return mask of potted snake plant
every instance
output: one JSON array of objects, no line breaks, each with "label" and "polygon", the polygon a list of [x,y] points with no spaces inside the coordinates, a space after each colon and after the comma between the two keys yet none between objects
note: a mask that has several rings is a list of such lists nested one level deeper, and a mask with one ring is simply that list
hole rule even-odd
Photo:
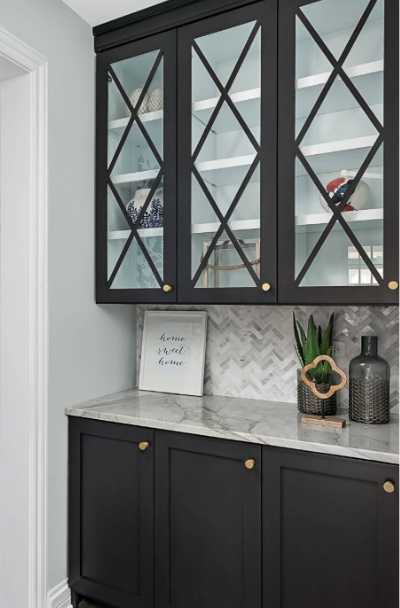
[{"label": "potted snake plant", "polygon": [[[334,313],[330,317],[326,327],[316,326],[313,316],[310,316],[306,328],[297,320],[295,314],[293,314],[293,325],[296,351],[300,364],[302,368],[312,362],[319,355],[327,355],[332,356],[333,348],[334,318]],[[327,415],[335,415],[337,407],[336,394],[325,400],[316,397],[312,392],[302,381],[300,377],[300,370],[298,370],[297,386],[298,406],[299,411],[304,414]],[[314,382],[321,393],[327,392],[332,382],[332,369],[328,362],[324,361],[308,372],[310,379]]]}]

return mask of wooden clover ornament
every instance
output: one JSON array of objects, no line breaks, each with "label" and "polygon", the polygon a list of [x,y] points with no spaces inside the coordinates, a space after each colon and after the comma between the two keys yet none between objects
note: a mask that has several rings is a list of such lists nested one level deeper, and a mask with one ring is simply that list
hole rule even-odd
[{"label": "wooden clover ornament", "polygon": [[[347,377],[344,371],[337,366],[333,358],[327,355],[319,355],[309,364],[302,368],[301,373],[301,378],[304,384],[309,387],[313,394],[318,398],[324,400],[328,399],[341,389],[344,388],[347,382]],[[341,377],[341,382],[336,385],[331,385],[329,390],[327,392],[323,393],[318,390],[315,382],[311,381],[307,376],[308,371],[317,367],[322,361],[327,361],[330,365],[333,371],[337,373]]]}]

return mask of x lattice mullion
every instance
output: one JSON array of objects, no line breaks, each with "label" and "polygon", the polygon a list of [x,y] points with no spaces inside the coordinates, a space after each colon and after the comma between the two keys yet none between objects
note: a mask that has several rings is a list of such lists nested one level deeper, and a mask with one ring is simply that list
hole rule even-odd
[{"label": "x lattice mullion", "polygon": [[[214,200],[201,176],[195,168],[195,174],[203,191],[207,197],[220,222],[221,232],[226,231],[227,235],[231,241],[256,284],[259,284],[259,279],[248,259],[244,253],[235,235],[227,222],[228,222],[240,199],[241,195],[246,187],[248,182],[248,179],[244,184],[243,189],[241,189],[239,197],[228,210],[228,213],[224,217]],[[210,246],[211,251],[215,248],[215,244],[211,243]],[[249,180],[253,172],[251,170]]]},{"label": "x lattice mullion", "polygon": [[123,98],[131,113],[134,111],[138,112],[143,102],[144,98],[158,68],[162,57],[162,52],[160,51],[151,69],[143,87],[137,102],[134,109],[131,102],[122,85],[111,65],[108,69]]},{"label": "x lattice mullion", "polygon": [[233,236],[234,245],[250,273],[255,279],[257,285],[259,280],[248,260],[243,258],[239,250],[240,246],[237,241],[230,228],[227,224],[240,199],[250,180],[254,172],[259,161],[259,154],[258,152],[234,198],[225,216],[223,216],[204,182],[202,177],[195,166],[193,166],[193,172],[204,193],[221,223],[219,228],[213,238],[207,251],[200,264],[192,281],[194,287],[197,283],[201,274],[207,265],[209,258],[217,243],[224,229]]},{"label": "x lattice mullion", "polygon": [[134,229],[136,239],[139,246],[154,275],[160,287],[163,285],[163,281],[156,267],[141,238],[138,233],[138,231],[134,226],[133,231]]},{"label": "x lattice mullion", "polygon": [[336,207],[332,202],[328,194],[324,188],[310,165],[299,149],[298,156],[313,182],[328,205],[331,210],[333,215],[317,242],[297,278],[295,283],[298,287],[310,267],[336,222],[338,220],[344,231],[379,284],[382,284],[382,277],[378,272],[355,235],[342,215],[342,210],[347,204],[357,187],[369,165],[383,141],[382,133],[375,142],[355,176],[340,205]]},{"label": "x lattice mullion", "polygon": [[[223,87],[226,93],[228,93],[241,67],[253,41],[259,29],[260,24],[256,23],[239,57],[231,75],[227,83],[226,87]],[[224,101],[223,95],[221,96],[217,103],[216,107],[214,109],[192,156],[193,163],[195,161],[215,121]],[[201,60],[200,54],[202,54],[195,40],[192,44]]]},{"label": "x lattice mullion", "polygon": [[[112,181],[109,176],[108,180],[108,184],[127,222],[132,234],[136,238],[137,242],[157,281],[161,287],[163,282],[153,261],[142,241],[141,237],[138,233],[137,222],[133,223],[118,192],[115,187]],[[122,252],[117,262],[120,267],[123,257]],[[109,287],[112,285],[109,283]]]},{"label": "x lattice mullion", "polygon": [[108,172],[111,174],[113,170],[121,150],[128,136],[130,130],[136,119],[137,124],[153,153],[158,163],[162,166],[163,162],[158,152],[147,132],[143,126],[138,114],[144,98],[158,68],[162,58],[162,52],[160,51],[150,71],[135,107],[132,104],[113,68],[109,65],[109,72],[117,87],[126,105],[131,113],[131,117],[121,139],[116,151],[110,164]]},{"label": "x lattice mullion", "polygon": [[117,160],[124,145],[126,141],[134,121],[134,120],[133,116],[131,116],[125,129],[116,149],[112,160],[109,166],[108,171],[109,176],[112,172],[115,166]]},{"label": "x lattice mullion", "polygon": [[[131,115],[131,116],[116,149],[108,169],[108,173],[111,174],[117,160],[124,144],[129,134],[131,128],[135,118]],[[110,65],[108,69],[109,74],[117,87],[124,101],[130,110],[131,106],[130,101],[125,92],[121,84],[112,67]]]},{"label": "x lattice mullion", "polygon": [[[108,169],[108,173],[111,174],[114,168],[116,162],[129,134],[131,128],[135,119],[131,113],[128,123],[125,129],[117,147],[114,154]],[[109,66],[109,73],[111,77],[118,89],[123,99],[129,110],[131,110],[131,103],[124,90],[123,87],[111,66]]]},{"label": "x lattice mullion", "polygon": [[301,271],[296,278],[295,282],[295,286],[299,286],[319,252],[326,239],[333,227],[337,220],[336,216],[333,214],[328,223],[323,231],[320,236],[311,253],[303,267]]},{"label": "x lattice mullion", "polygon": [[123,261],[127,252],[129,249],[131,244],[134,237],[134,233],[132,231],[129,235],[128,239],[127,239],[120,255],[108,280],[107,285],[109,289],[112,285]]},{"label": "x lattice mullion", "polygon": [[256,139],[241,115],[232,99],[228,94],[226,89],[221,83],[212,67],[203,53],[196,43],[195,49],[201,60],[206,68],[209,72],[222,97],[222,101],[226,102],[230,108],[244,131],[250,140],[253,146],[256,150],[260,147]]},{"label": "x lattice mullion", "polygon": [[312,122],[319,111],[333,84],[338,72],[338,67],[336,67],[331,73],[321,92],[314,105],[310,113],[305,121],[301,130],[296,140],[296,145],[300,146],[301,143]]},{"label": "x lattice mullion", "polygon": [[162,52],[160,51],[152,68],[149,74],[137,103],[134,108],[131,104],[129,99],[130,109],[138,125],[138,126],[146,140],[147,143],[151,149],[159,165],[163,168],[163,161],[158,151],[143,125],[139,115],[139,111],[144,98],[151,83],[154,77],[162,59]]},{"label": "x lattice mullion", "polygon": [[246,255],[242,249],[235,235],[229,225],[226,225],[225,230],[228,236],[236,249],[246,268],[253,279],[254,283],[259,286],[260,280],[249,261]]},{"label": "x lattice mullion", "polygon": [[157,162],[160,166],[161,167],[163,167],[163,161],[156,147],[145,129],[141,120],[139,117],[139,114],[135,112],[134,116],[137,124],[152,152],[155,157]]},{"label": "x lattice mullion", "polygon": [[[347,86],[351,83],[350,89],[354,93],[355,88],[353,84],[342,69],[343,62],[344,63],[375,5],[377,0],[371,0],[354,30],[341,55],[338,61],[333,56],[311,24],[300,9],[297,10],[298,17],[325,54],[330,62],[333,66],[333,70],[323,88],[313,107],[298,136],[296,142],[299,146],[307,131],[318,112],[326,97],[337,75],[340,73],[343,80],[343,73]],[[370,112],[374,118],[372,121],[374,125],[377,119],[366,104],[367,110],[367,114],[371,120]],[[362,106],[365,111],[364,101],[357,90],[357,99],[360,104],[358,96],[362,99]],[[380,132],[380,128],[376,129]]]}]

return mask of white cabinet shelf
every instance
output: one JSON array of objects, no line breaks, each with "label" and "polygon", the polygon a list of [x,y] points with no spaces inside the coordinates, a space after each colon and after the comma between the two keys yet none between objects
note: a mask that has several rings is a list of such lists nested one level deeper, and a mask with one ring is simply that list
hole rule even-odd
[{"label": "white cabinet shelf", "polygon": [[316,156],[360,149],[372,147],[378,136],[365,136],[356,138],[334,141],[310,145],[301,146],[301,150],[305,157]]},{"label": "white cabinet shelf", "polygon": [[[365,150],[371,148],[375,142],[376,136],[361,137],[309,145],[301,147],[303,153],[306,158],[315,157],[322,157],[311,164],[317,173],[323,173],[327,171],[342,170],[347,166],[360,166],[361,162],[358,157],[360,152],[365,155]],[[249,167],[254,160],[255,154],[211,160],[196,163],[197,168],[201,174],[207,174],[207,178],[216,186],[221,186],[239,181],[244,177],[237,173],[236,169]],[[127,184],[140,182],[157,178],[158,170],[115,175],[112,179],[115,184]],[[307,175],[302,166],[297,172],[296,176]],[[358,153],[353,160],[347,153]]]},{"label": "white cabinet shelf", "polygon": [[149,171],[137,172],[135,173],[119,174],[112,176],[112,180],[114,184],[128,184],[150,180],[156,178],[158,174],[159,170],[147,170]]},{"label": "white cabinet shelf", "polygon": [[[383,74],[384,64],[383,59],[371,62],[365,63],[353,66],[346,69],[347,75],[352,79],[356,78],[375,77]],[[325,84],[330,76],[330,72],[325,72],[299,78],[296,83],[296,90],[303,91],[319,87]],[[261,88],[254,88],[233,93],[230,96],[235,105],[244,104],[259,101],[261,97]],[[220,98],[219,96],[197,101],[193,104],[192,109],[195,114],[214,109]],[[140,115],[140,119],[144,123],[163,120],[164,113],[162,109],[161,111],[147,112]],[[109,131],[125,129],[129,121],[129,116],[124,118],[116,119],[109,122]],[[371,86],[374,86],[374,80],[371,80]]]},{"label": "white cabinet shelf", "polygon": [[[139,229],[138,233],[141,238],[146,238],[163,237],[163,227],[158,227],[156,228],[151,228]],[[108,231],[108,241],[119,240],[126,240],[130,234],[130,230],[117,230],[113,231]]]},{"label": "white cabinet shelf", "polygon": [[[157,121],[162,120],[164,114],[163,110],[158,110],[160,111],[148,112],[138,115],[142,123]],[[109,122],[109,130],[120,130],[125,129],[128,124],[130,119],[128,116],[124,118],[116,119]]]},{"label": "white cabinet shelf", "polygon": [[[376,136],[361,137],[303,146],[301,150],[306,158],[316,157],[316,161],[311,164],[317,173],[323,173],[327,171],[342,170],[347,166],[360,166],[362,161],[358,158],[360,152],[365,155],[365,150],[371,148],[375,142]],[[197,168],[201,174],[206,174],[208,179],[216,186],[235,183],[242,180],[244,176],[238,174],[237,169],[249,167],[255,159],[255,154],[211,160],[196,163]],[[158,176],[158,169],[148,171],[115,175],[112,179],[115,184],[129,184],[154,179]],[[297,172],[296,176],[307,175],[302,165]],[[348,153],[358,153],[355,157],[348,158]]]},{"label": "white cabinet shelf", "polygon": [[[330,213],[326,213],[322,212],[317,214],[307,214],[296,216],[296,226],[302,228],[307,231],[319,226],[326,225],[332,217]],[[383,209],[366,209],[361,211],[346,212],[342,215],[348,223],[361,222],[370,222],[383,220]],[[251,231],[260,229],[260,219],[253,219],[251,220],[241,220],[233,221],[229,223],[230,228],[236,233],[240,231]],[[215,234],[220,226],[219,222],[204,223],[192,224],[192,234]],[[141,229],[138,231],[141,238],[151,238],[163,236],[163,228],[153,228]],[[130,230],[117,230],[108,232],[108,240],[126,240],[130,234]]]},{"label": "white cabinet shelf", "polygon": [[[357,211],[352,211],[344,212],[343,216],[347,223],[359,222],[363,222],[378,221],[383,219],[383,208],[378,208],[376,209],[365,209]],[[328,223],[332,217],[331,213],[322,212],[322,213],[300,215],[296,216],[296,226],[315,226],[324,225]]]},{"label": "white cabinet shelf", "polygon": [[[359,168],[364,160],[369,150],[374,144],[377,138],[377,135],[367,136],[326,142],[309,145],[301,146],[301,150],[305,157],[310,160],[310,164],[317,175],[328,173],[340,172],[348,168]],[[382,145],[374,157],[373,163],[375,167],[382,165]],[[302,164],[299,162],[296,171],[296,177],[308,175]]]},{"label": "white cabinet shelf", "polygon": [[[383,59],[353,66],[344,70],[350,79],[382,73],[383,73],[384,65]],[[297,90],[300,90],[317,86],[320,86],[326,83],[331,73],[332,72],[325,72],[316,74],[305,77],[299,78],[296,83]]]},{"label": "white cabinet shelf", "polygon": [[[261,96],[261,88],[255,88],[247,90],[234,93],[230,95],[231,100],[236,104],[245,102],[250,101],[259,100]],[[193,104],[192,108],[194,112],[199,112],[205,110],[214,109],[218,102],[221,97],[215,97],[207,99],[198,101]]]}]

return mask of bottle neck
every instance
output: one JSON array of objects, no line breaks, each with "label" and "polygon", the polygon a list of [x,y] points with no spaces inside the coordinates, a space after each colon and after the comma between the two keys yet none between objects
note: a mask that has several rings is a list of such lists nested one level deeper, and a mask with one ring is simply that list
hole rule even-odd
[{"label": "bottle neck", "polygon": [[361,347],[362,345],[362,354],[366,356],[377,356],[377,336],[362,336]]}]

